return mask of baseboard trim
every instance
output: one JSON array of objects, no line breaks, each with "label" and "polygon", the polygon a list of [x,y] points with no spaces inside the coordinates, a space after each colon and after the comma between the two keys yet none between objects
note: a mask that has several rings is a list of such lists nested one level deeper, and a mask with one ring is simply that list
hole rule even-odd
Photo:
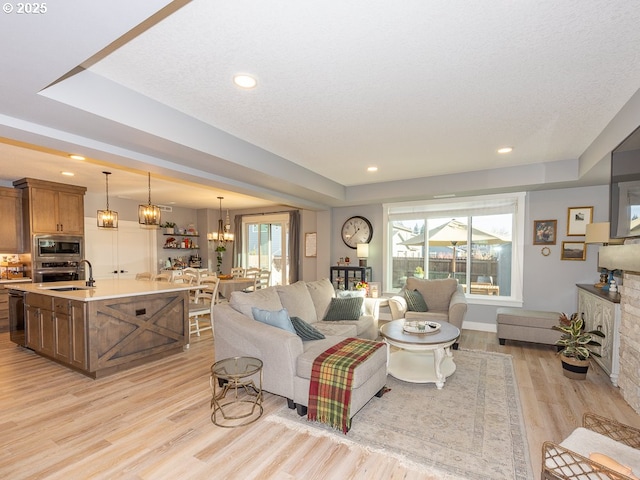
[{"label": "baseboard trim", "polygon": [[482,322],[464,321],[463,324],[463,329],[468,330],[481,331],[486,332],[497,333],[497,324],[491,324]]}]

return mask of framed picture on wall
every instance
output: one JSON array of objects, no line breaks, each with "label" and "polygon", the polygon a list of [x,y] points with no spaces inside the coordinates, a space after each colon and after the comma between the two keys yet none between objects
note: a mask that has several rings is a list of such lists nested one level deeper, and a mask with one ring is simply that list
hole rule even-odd
[{"label": "framed picture on wall", "polygon": [[317,257],[317,232],[311,233],[305,233],[305,257]]},{"label": "framed picture on wall", "polygon": [[555,245],[557,236],[557,220],[535,220],[534,222],[533,245]]},{"label": "framed picture on wall", "polygon": [[569,207],[568,210],[567,233],[568,236],[584,236],[586,233],[586,225],[592,223],[593,213],[593,206],[588,207]]},{"label": "framed picture on wall", "polygon": [[585,242],[562,241],[561,260],[569,260],[582,261],[586,260],[586,246]]}]

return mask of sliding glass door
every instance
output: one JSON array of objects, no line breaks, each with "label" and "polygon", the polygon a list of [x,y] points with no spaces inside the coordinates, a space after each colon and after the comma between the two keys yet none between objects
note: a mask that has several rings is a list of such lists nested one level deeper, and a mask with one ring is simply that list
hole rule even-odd
[{"label": "sliding glass door", "polygon": [[271,270],[270,285],[284,285],[288,283],[288,270],[289,260],[288,256],[289,234],[289,215],[274,214],[272,215],[251,216],[243,218],[243,228],[242,267],[247,268],[258,268]]}]

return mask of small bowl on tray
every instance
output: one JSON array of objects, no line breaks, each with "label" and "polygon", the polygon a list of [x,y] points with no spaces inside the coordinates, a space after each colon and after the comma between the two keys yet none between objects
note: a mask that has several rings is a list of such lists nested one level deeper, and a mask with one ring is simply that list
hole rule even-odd
[{"label": "small bowl on tray", "polygon": [[432,321],[422,320],[405,320],[403,327],[404,333],[421,335],[425,334],[432,334],[437,332],[441,329],[441,324]]}]

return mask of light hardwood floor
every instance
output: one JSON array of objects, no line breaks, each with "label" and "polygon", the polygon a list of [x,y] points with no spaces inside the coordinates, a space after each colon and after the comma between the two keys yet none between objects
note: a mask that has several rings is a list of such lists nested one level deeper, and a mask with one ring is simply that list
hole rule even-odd
[{"label": "light hardwood floor", "polygon": [[[428,479],[428,475],[405,468],[394,459],[288,430],[280,425],[262,421],[237,429],[225,429],[214,426],[210,420],[209,368],[214,359],[211,332],[206,332],[184,353],[102,379],[92,380],[16,346],[9,341],[7,333],[0,335],[0,478],[23,479],[84,479],[88,478],[175,479]],[[574,381],[563,378],[554,347],[515,343],[500,346],[494,333],[463,331],[460,348],[508,353],[513,355],[535,477],[539,478],[541,443],[547,439],[559,441],[578,425],[584,411],[593,411],[640,427],[640,418],[626,403],[599,367],[592,367],[586,381]],[[286,402],[280,397],[265,393],[265,415],[283,406]]]}]

